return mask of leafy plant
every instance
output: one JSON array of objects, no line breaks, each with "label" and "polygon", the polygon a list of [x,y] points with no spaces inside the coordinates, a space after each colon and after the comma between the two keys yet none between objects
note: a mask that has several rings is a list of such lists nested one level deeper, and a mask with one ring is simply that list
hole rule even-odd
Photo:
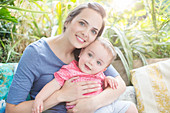
[{"label": "leafy plant", "polygon": [[[15,6],[13,0],[9,0],[7,1],[1,1],[0,6],[0,17],[1,21],[0,28],[0,38],[1,36],[0,44],[1,48],[0,57],[1,55],[0,60],[2,62],[18,62],[20,58],[22,55],[22,53],[27,45],[32,42],[35,41],[33,38],[38,39],[40,38],[37,36],[43,36],[40,34],[36,36],[29,36],[29,34],[30,30],[26,31],[23,30],[27,27],[25,26],[24,25],[24,29],[18,30],[20,24],[22,26],[24,20],[22,20],[25,15],[22,15],[22,14],[30,12],[30,14],[33,13],[41,13],[43,14],[48,12],[36,11],[28,9],[25,9],[19,6]],[[38,27],[36,26],[36,22],[34,22],[35,27],[37,27],[38,31],[39,31]],[[21,3],[25,3],[21,0],[20,4]],[[25,44],[24,48],[20,46],[24,45]],[[22,43],[26,41],[28,42],[26,43]],[[20,1],[15,1],[18,2]],[[11,3],[12,1],[12,5]],[[22,13],[23,12],[25,13]],[[27,20],[28,22],[28,19]]]},{"label": "leafy plant", "polygon": [[[10,42],[12,39],[12,38],[9,32],[15,32],[15,26],[12,25],[18,23],[17,19],[13,16],[11,16],[11,14],[9,10],[5,7],[2,7],[0,10],[0,20],[2,20],[0,23],[0,38],[1,36],[0,45],[1,48],[0,49],[1,50],[0,55],[2,57],[0,57],[2,60],[6,60],[3,58],[7,55],[8,47],[10,46],[7,46]],[[8,2],[2,2],[5,3],[10,3]]]},{"label": "leafy plant", "polygon": [[133,69],[133,60],[136,59],[141,59],[143,63],[143,65],[147,65],[146,57],[147,58],[161,58],[170,57],[170,39],[169,35],[170,31],[168,25],[169,25],[168,10],[169,4],[170,2],[167,0],[156,1],[152,0],[151,1],[147,0],[144,0],[140,2],[136,2],[135,6],[130,10],[126,10],[123,12],[116,12],[116,10],[110,6],[111,7],[108,13],[109,16],[107,20],[107,27],[103,36],[108,38],[112,41],[113,45],[117,46],[116,50],[117,50],[119,57],[121,60],[125,68],[127,76],[129,76],[128,77],[130,81],[130,70]]},{"label": "leafy plant", "polygon": [[170,1],[166,0],[154,1],[156,0],[147,1],[149,0],[144,0],[145,8],[148,13],[149,18],[150,16],[150,20],[152,23],[154,28],[150,34],[152,38],[151,41],[150,39],[153,48],[153,52],[155,52],[156,53],[158,58],[170,57],[170,51],[169,53],[170,47],[170,39],[169,34],[170,36],[170,31],[169,24],[170,26],[169,12],[168,14],[170,7]]},{"label": "leafy plant", "polygon": [[[0,60],[2,62],[18,62],[26,46],[32,42],[33,42],[42,37],[51,37],[62,33],[63,27],[63,22],[65,19],[69,11],[70,10],[76,6],[76,0],[70,0],[72,1],[66,0],[62,2],[60,0],[56,1],[48,0],[29,0],[31,1],[17,0],[15,2],[12,0],[5,1],[5,0],[4,1],[0,3],[0,7],[2,11],[1,10],[0,14],[3,14],[0,18],[4,24],[0,24],[2,25],[2,29],[0,29],[0,34],[1,38],[0,43],[1,41],[2,52],[0,52],[1,55]],[[6,14],[8,16],[2,16]],[[5,27],[8,25],[8,28]],[[12,58],[17,58],[15,59]]]},{"label": "leafy plant", "polygon": [[117,28],[112,26],[113,27],[110,27],[106,28],[104,35],[104,37],[109,38],[113,45],[115,46],[117,53],[123,64],[127,75],[130,82],[130,70],[133,69],[133,63],[134,57],[139,58],[141,59],[144,65],[147,65],[147,62],[145,57],[143,53],[146,51],[143,51],[148,49],[146,47],[141,45],[141,47],[138,42],[142,41],[136,38],[129,41],[126,36],[129,36],[126,34],[125,36],[125,30],[124,32]]}]

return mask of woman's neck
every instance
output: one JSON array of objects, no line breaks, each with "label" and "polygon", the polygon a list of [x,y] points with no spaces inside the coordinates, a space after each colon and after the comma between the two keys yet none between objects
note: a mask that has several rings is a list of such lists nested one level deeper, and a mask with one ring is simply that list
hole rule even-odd
[{"label": "woman's neck", "polygon": [[48,43],[51,49],[57,57],[63,61],[63,62],[67,64],[71,62],[73,59],[74,61],[74,56],[73,52],[75,48],[69,41],[67,37],[63,37],[65,36],[62,34],[60,35],[58,35],[58,36],[47,39],[47,43]]}]

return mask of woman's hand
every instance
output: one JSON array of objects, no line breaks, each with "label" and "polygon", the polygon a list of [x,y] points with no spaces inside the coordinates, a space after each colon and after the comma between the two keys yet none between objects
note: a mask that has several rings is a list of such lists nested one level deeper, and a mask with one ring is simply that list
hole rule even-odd
[{"label": "woman's hand", "polygon": [[78,77],[74,77],[66,81],[63,87],[61,88],[60,93],[60,98],[61,102],[66,102],[66,101],[68,102],[73,101],[78,99],[83,98],[89,97],[89,95],[85,95],[83,94],[90,93],[96,91],[100,89],[100,84],[96,83],[98,82],[93,81],[89,81],[75,82],[77,83],[73,82],[73,81],[77,79],[78,79]]},{"label": "woman's hand", "polygon": [[69,105],[75,105],[73,109],[70,109],[66,112],[69,113],[93,113],[98,109],[94,107],[97,106],[94,104],[96,104],[94,100],[92,99],[94,98],[89,98],[91,97],[87,98],[79,99],[77,100],[66,104]]},{"label": "woman's hand", "polygon": [[107,88],[99,94],[95,96],[88,98],[80,99],[73,102],[71,102],[68,104],[66,105],[75,105],[73,104],[77,105],[72,109],[68,111],[70,112],[67,113],[93,113],[98,109],[111,103],[115,101],[125,90],[126,86],[123,80],[120,76],[118,76],[114,78],[117,80],[117,81],[119,85],[118,84],[117,89],[113,90],[113,89],[109,87]]},{"label": "woman's hand", "polygon": [[32,113],[41,113],[43,110],[43,100],[39,99],[35,99],[33,103]]}]

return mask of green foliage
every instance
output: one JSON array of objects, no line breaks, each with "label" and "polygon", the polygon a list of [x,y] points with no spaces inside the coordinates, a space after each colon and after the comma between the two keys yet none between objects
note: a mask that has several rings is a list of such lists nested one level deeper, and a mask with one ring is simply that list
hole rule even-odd
[{"label": "green foliage", "polygon": [[0,19],[3,20],[10,21],[14,23],[17,23],[18,22],[16,18],[12,16],[11,15],[7,8],[3,7],[0,9]]},{"label": "green foliage", "polygon": [[19,38],[18,35],[23,35],[18,33],[17,32],[17,26],[19,23],[17,17],[11,9],[13,9],[21,11],[29,11],[18,7],[14,6],[14,4],[13,0],[3,1],[1,0],[0,7],[0,21],[1,19],[0,26],[0,39],[1,37],[0,44],[0,61],[3,62],[18,62],[20,57],[21,56],[23,51],[22,50],[19,54],[19,51],[15,51],[18,49],[16,47],[20,45],[23,45],[18,43],[19,40],[23,40],[25,38]]},{"label": "green foliage", "polygon": [[5,4],[10,5],[14,5],[14,1],[16,0],[0,0],[0,4]]},{"label": "green foliage", "polygon": [[5,1],[5,0],[0,2],[0,17],[1,21],[0,28],[0,38],[1,36],[0,45],[0,61],[3,62],[18,62],[26,46],[32,42],[43,37],[48,37],[57,35],[62,33],[63,26],[63,22],[65,19],[69,10],[73,8],[73,7],[77,5],[67,1],[63,2],[57,1],[37,0],[23,1],[25,0],[16,0],[15,3],[11,0]]},{"label": "green foliage", "polygon": [[[61,34],[63,31],[63,25],[65,18],[66,18],[69,11],[70,10],[71,10],[77,5],[73,4],[71,3],[73,2],[74,3],[77,1],[75,0],[71,0],[73,1],[71,2],[58,2],[56,5],[56,16],[58,21],[57,34]],[[55,34],[56,36],[56,33]]]},{"label": "green foliage", "polygon": [[113,45],[117,46],[116,50],[117,50],[119,58],[121,59],[126,71],[128,78],[130,78],[130,74],[129,70],[133,69],[133,60],[136,59],[141,59],[143,63],[143,65],[147,65],[146,57],[147,58],[170,58],[170,32],[169,25],[170,25],[169,21],[170,21],[168,13],[169,11],[170,2],[167,0],[156,1],[152,0],[144,0],[140,2],[136,2],[134,6],[131,10],[125,10],[122,12],[118,12],[113,8],[115,7],[110,6],[110,9],[108,13],[109,16],[107,20],[107,26],[105,30],[104,37],[108,38],[112,41]]}]

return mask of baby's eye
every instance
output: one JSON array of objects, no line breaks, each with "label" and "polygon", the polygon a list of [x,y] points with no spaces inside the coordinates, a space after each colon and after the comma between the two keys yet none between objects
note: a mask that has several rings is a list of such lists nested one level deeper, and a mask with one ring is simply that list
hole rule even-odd
[{"label": "baby's eye", "polygon": [[92,33],[95,35],[98,33],[94,30],[92,30]]},{"label": "baby's eye", "polygon": [[85,26],[85,23],[83,22],[79,22],[81,26]]},{"label": "baby's eye", "polygon": [[92,54],[90,53],[87,54],[89,55],[87,56],[92,57]]},{"label": "baby's eye", "polygon": [[96,62],[98,63],[96,64],[101,65],[101,62],[99,61]]}]

